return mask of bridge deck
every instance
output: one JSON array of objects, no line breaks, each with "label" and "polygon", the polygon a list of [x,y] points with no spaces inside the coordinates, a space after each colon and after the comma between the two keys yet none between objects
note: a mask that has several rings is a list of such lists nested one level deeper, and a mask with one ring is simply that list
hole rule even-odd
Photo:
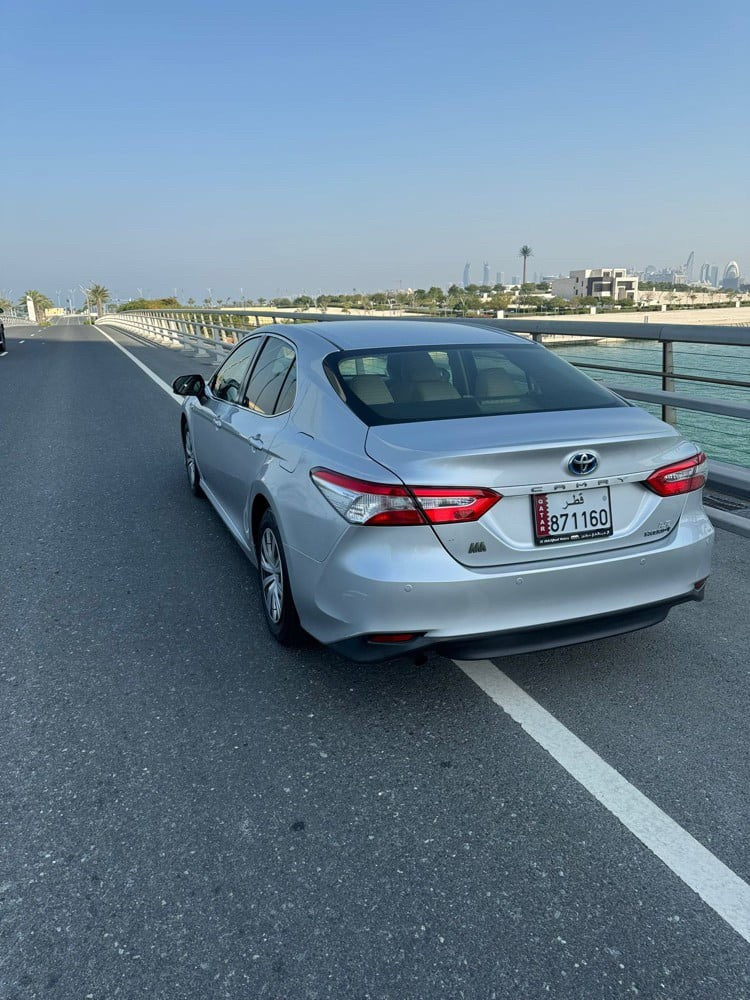
[{"label": "bridge deck", "polygon": [[[95,328],[64,325],[39,331],[9,330],[9,355],[0,360],[2,727],[0,754],[3,810],[0,861],[4,917],[0,995],[320,998],[599,997],[741,998],[750,996],[748,944],[451,662],[435,656],[419,668],[406,660],[372,668],[347,663],[317,646],[285,652],[266,637],[253,571],[210,507],[193,499],[185,488],[175,402]],[[584,646],[499,661],[499,668],[744,881],[750,880],[748,600],[750,541],[719,532],[715,573],[704,605],[680,607],[656,629]],[[183,354],[112,335],[162,379],[204,367]]]}]

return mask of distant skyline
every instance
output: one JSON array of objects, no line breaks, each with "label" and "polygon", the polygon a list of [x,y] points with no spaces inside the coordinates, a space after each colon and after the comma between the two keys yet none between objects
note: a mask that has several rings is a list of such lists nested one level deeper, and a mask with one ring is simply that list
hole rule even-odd
[{"label": "distant skyline", "polygon": [[677,266],[695,249],[696,265],[734,261],[750,271],[750,138],[746,126],[750,73],[746,50],[750,13],[744,1],[727,0],[716,18],[699,2],[624,8],[615,21],[601,17],[601,6],[585,0],[573,7],[548,1],[516,10],[473,0],[461,5],[326,2],[313,7],[291,0],[266,7],[194,0],[100,4],[8,1],[3,11],[3,133],[0,291],[40,288],[56,301],[57,291],[99,281],[121,298],[178,293],[178,297],[251,297],[460,283],[464,261],[472,260],[472,280],[481,283],[483,263],[509,277],[522,271],[516,249],[526,242],[534,248],[533,271],[543,275],[588,266]]}]

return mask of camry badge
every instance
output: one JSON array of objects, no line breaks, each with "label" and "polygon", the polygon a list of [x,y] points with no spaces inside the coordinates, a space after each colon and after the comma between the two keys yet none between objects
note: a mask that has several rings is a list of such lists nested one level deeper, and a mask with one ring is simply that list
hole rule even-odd
[{"label": "camry badge", "polygon": [[568,469],[573,475],[580,476],[585,476],[591,474],[598,466],[599,462],[597,456],[590,452],[586,451],[582,451],[574,454],[568,462]]}]

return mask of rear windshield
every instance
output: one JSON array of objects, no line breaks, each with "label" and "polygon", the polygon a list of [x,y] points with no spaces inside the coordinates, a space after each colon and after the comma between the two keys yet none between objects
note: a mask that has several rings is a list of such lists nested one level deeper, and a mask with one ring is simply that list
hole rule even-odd
[{"label": "rear windshield", "polygon": [[339,387],[349,407],[368,425],[415,422],[468,417],[626,406],[622,400],[543,347],[533,344],[469,345],[348,351],[330,355],[325,363],[330,379]]}]

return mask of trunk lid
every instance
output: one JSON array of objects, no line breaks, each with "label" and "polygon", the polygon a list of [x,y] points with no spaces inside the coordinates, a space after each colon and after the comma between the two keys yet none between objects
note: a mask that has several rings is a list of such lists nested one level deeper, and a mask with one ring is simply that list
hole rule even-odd
[{"label": "trunk lid", "polygon": [[[685,505],[685,496],[660,498],[641,484],[656,469],[694,454],[697,449],[670,427],[638,407],[608,408],[480,417],[374,426],[367,431],[366,450],[370,457],[393,472],[408,486],[489,487],[504,497],[476,522],[438,524],[431,526],[445,548],[458,561],[468,566],[484,567],[562,558],[642,544],[655,544],[673,529]],[[604,503],[608,489],[613,535],[539,545],[535,540],[533,500],[543,494],[570,493],[571,502],[587,490],[595,490]],[[592,475],[576,476],[567,467],[572,454],[592,451],[599,463]]]}]

